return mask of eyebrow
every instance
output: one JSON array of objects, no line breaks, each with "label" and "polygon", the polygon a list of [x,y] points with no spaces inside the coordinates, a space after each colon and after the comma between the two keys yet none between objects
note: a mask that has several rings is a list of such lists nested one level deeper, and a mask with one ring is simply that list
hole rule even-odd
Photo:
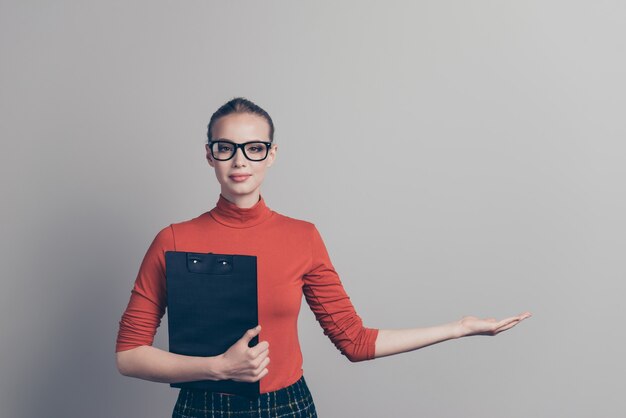
[{"label": "eyebrow", "polygon": [[[253,139],[248,141],[246,141],[241,143],[254,142],[272,142],[268,140],[257,139]],[[236,143],[236,142],[230,139],[224,138],[219,138],[217,139],[212,140],[215,141],[225,141],[227,142]]]}]

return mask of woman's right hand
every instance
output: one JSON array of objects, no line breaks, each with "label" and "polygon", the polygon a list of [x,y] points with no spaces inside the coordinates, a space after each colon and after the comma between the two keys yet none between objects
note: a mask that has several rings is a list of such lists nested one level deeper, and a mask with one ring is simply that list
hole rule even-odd
[{"label": "woman's right hand", "polygon": [[223,371],[224,379],[231,379],[236,381],[249,382],[254,382],[259,380],[265,376],[269,371],[266,367],[269,362],[269,343],[265,341],[260,342],[252,348],[248,346],[249,341],[257,335],[262,328],[259,324],[257,327],[247,330],[245,334],[222,355],[224,366]]}]

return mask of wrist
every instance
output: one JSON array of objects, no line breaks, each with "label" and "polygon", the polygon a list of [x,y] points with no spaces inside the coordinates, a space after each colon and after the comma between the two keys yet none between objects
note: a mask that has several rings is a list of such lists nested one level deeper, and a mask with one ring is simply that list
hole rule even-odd
[{"label": "wrist", "polygon": [[458,320],[451,323],[450,324],[451,331],[452,337],[453,339],[457,339],[465,336],[465,333],[462,326],[460,321]]},{"label": "wrist", "polygon": [[227,378],[225,368],[225,360],[222,354],[221,355],[206,357],[207,363],[206,370],[207,380],[226,380]]}]

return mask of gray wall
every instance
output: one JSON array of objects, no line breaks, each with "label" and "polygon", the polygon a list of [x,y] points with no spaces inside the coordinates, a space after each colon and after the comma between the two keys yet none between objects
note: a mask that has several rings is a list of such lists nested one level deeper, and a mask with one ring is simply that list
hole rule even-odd
[{"label": "gray wall", "polygon": [[[384,328],[422,327],[450,322],[466,315],[503,318],[529,309],[535,316],[497,337],[470,337],[364,363],[349,363],[326,338],[304,300],[299,322],[305,373],[321,417],[363,416],[484,417],[624,417],[623,295],[625,290],[625,60],[624,2],[614,1],[246,2],[172,1],[1,1],[0,6],[1,221],[0,414],[7,417],[169,417],[178,391],[166,385],[121,376],[115,368],[114,349],[117,327],[142,258],[155,233],[165,225],[194,217],[215,206],[219,185],[204,158],[203,141],[210,114],[229,99],[242,94],[265,108],[274,117],[279,154],[262,188],[269,207],[283,214],[315,222],[358,312],[368,326]],[[167,350],[166,316],[154,344]]]}]

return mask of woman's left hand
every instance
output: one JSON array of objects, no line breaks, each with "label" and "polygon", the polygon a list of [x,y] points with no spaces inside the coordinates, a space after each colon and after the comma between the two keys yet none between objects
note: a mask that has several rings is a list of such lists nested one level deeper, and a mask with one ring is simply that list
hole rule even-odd
[{"label": "woman's left hand", "polygon": [[533,315],[529,312],[524,312],[524,313],[498,321],[494,318],[489,318],[483,319],[472,316],[466,316],[458,321],[459,336],[482,335],[488,335],[492,336],[509,329],[513,327],[523,320]]}]

